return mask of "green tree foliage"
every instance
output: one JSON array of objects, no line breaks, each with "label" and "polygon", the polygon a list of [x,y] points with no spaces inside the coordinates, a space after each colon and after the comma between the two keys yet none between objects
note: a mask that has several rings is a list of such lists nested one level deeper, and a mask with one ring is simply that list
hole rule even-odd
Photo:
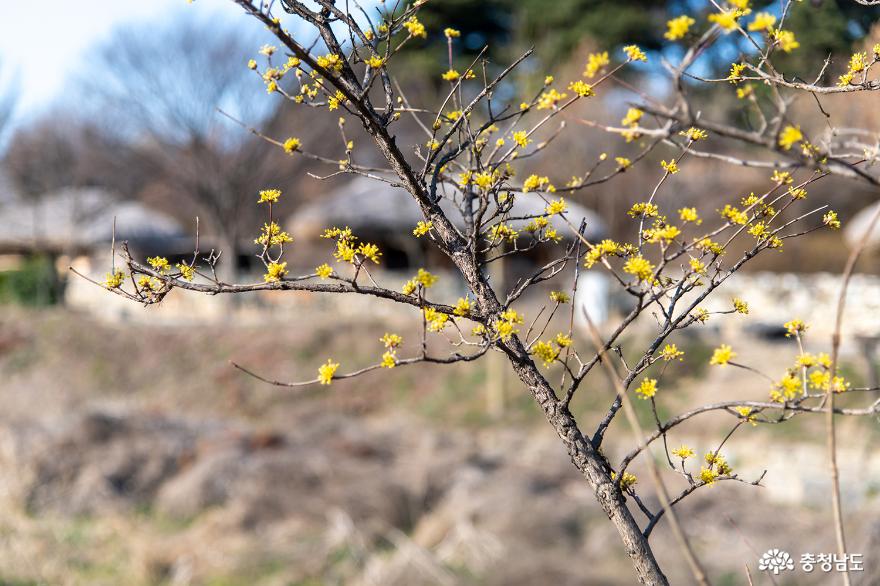
[{"label": "green tree foliage", "polygon": [[[442,27],[453,25],[462,32],[462,52],[458,53],[456,66],[468,65],[464,61],[475,57],[485,44],[491,45],[494,60],[509,60],[513,54],[534,46],[541,60],[534,65],[535,75],[542,75],[564,60],[586,39],[592,39],[597,47],[610,50],[625,44],[636,43],[648,50],[659,49],[664,43],[665,23],[670,15],[690,13],[697,21],[697,30],[704,30],[711,6],[684,0],[444,0],[428,3],[420,14],[429,31],[427,43],[412,46],[411,58],[418,61],[421,71],[439,72],[446,69],[446,42]],[[865,36],[880,17],[880,7],[867,8],[850,0],[805,0],[794,5],[786,20],[785,28],[805,32],[797,37],[801,47],[786,59],[791,70],[815,75],[814,66],[830,54],[844,60],[855,44]],[[708,66],[720,72],[726,70],[739,51],[750,49],[743,39],[732,37],[709,54]],[[767,11],[779,15],[779,2],[752,2],[752,12]]]}]

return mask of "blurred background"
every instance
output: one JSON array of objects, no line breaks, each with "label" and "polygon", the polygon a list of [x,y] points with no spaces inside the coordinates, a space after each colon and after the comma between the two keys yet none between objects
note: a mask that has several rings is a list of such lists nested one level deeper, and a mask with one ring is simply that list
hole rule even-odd
[{"label": "blurred background", "polygon": [[[172,292],[161,305],[144,309],[71,274],[69,266],[99,281],[110,269],[112,228],[139,259],[160,253],[174,262],[192,256],[197,216],[202,250],[222,249],[221,277],[237,283],[262,279],[254,238],[264,219],[255,203],[260,188],[283,189],[280,217],[295,241],[286,259],[294,273],[330,260],[330,249],[316,236],[323,227],[347,224],[383,250],[382,282],[396,288],[423,265],[441,275],[438,295],[452,302],[465,288],[411,232],[414,209],[398,205],[395,189],[343,176],[316,180],[335,171],[262,141],[218,110],[279,140],[297,135],[309,151],[338,160],[343,151],[334,113],[317,113],[268,94],[246,63],[271,38],[231,2],[223,0],[120,2],[50,0],[39,5],[7,0],[0,9],[0,451],[0,585],[58,584],[632,584],[632,572],[615,534],[529,395],[495,357],[454,367],[398,368],[323,387],[294,390],[269,387],[230,367],[231,359],[275,380],[308,380],[329,355],[347,371],[378,361],[384,331],[398,332],[413,345],[421,335],[415,311],[357,297],[262,293],[237,300]],[[681,56],[661,38],[668,18],[684,13],[705,16],[706,3],[689,0],[435,0],[419,13],[430,34],[391,65],[409,102],[437,108],[447,62],[443,26],[462,30],[455,61],[463,69],[486,44],[494,68],[501,68],[531,46],[536,52],[498,93],[514,104],[540,90],[545,76],[578,79],[589,53],[636,42],[649,52],[649,64],[626,73],[625,80],[662,97],[669,94],[657,62]],[[732,344],[742,362],[778,377],[798,352],[781,325],[794,317],[810,323],[807,351],[828,350],[839,279],[857,227],[880,194],[859,183],[829,178],[810,187],[810,202],[831,204],[843,220],[843,231],[819,231],[758,258],[720,290],[709,310],[728,310],[733,296],[750,302],[750,316],[715,316],[708,324],[672,340],[687,353],[663,375],[668,394],[661,416],[712,400],[767,397],[767,381],[738,369],[708,369],[709,355],[721,341]],[[742,429],[724,449],[735,470],[750,482],[768,469],[762,488],[723,482],[684,503],[681,514],[704,562],[719,584],[746,584],[746,564],[758,585],[771,581],[754,573],[760,553],[773,546],[798,554],[835,551],[821,419],[797,418],[785,425]],[[845,0],[816,0],[795,4],[789,21],[802,46],[783,63],[786,71],[812,80],[829,53],[828,81],[845,71],[849,53],[880,42],[879,11]],[[880,583],[880,457],[869,448],[878,438],[877,419],[841,421],[841,472],[851,551],[865,553],[864,585]],[[523,163],[521,174],[540,171],[560,186],[602,154],[631,157],[643,147],[579,123],[583,118],[615,125],[639,98],[620,83],[567,111],[567,130],[542,157]],[[878,386],[880,232],[858,266],[851,289],[841,369],[854,386]],[[596,234],[631,241],[637,231],[625,212],[656,184],[660,149],[618,178],[569,196]],[[695,206],[708,218],[726,202],[767,186],[767,173],[691,158],[662,195],[669,207]],[[823,106],[840,126],[880,130],[877,96],[865,94],[823,99]],[[595,428],[613,395],[598,370],[583,386],[572,409],[587,431]],[[669,441],[710,451],[735,421],[718,413],[683,426]],[[610,325],[627,307],[598,276],[578,302]],[[720,77],[747,47],[729,38],[699,59],[700,72]],[[723,85],[706,92],[704,115],[741,123],[734,88]],[[687,583],[687,573],[664,525],[651,538],[673,583]],[[629,431],[620,420],[612,426],[604,450],[618,458],[632,445]],[[622,339],[624,354],[636,356],[655,325],[646,319]],[[379,162],[367,138],[349,123],[357,163]],[[418,126],[404,118],[394,128],[400,145],[423,144]],[[801,99],[793,117],[821,129],[814,103]],[[531,257],[505,267],[511,280],[538,262]],[[543,304],[549,287],[522,301],[525,313]],[[830,576],[799,574],[797,583],[827,584]],[[367,200],[383,214],[363,213],[356,205]],[[285,26],[309,33],[288,16]]]}]

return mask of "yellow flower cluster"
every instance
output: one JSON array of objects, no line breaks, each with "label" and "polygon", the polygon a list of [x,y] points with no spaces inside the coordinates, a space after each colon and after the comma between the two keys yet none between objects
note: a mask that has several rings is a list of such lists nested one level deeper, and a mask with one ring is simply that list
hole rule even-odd
[{"label": "yellow flower cluster", "polygon": [[588,59],[583,76],[591,79],[598,75],[596,74],[610,64],[608,52],[603,52],[599,53],[593,53],[588,56]]},{"label": "yellow flower cluster", "polygon": [[268,283],[275,282],[279,282],[287,272],[286,268],[287,264],[286,262],[281,263],[272,261],[267,266],[267,271],[264,277],[264,281]]},{"label": "yellow flower cluster", "polygon": [[326,263],[324,263],[315,268],[316,275],[322,279],[327,279],[333,274],[333,270],[331,266]]},{"label": "yellow flower cluster", "polygon": [[335,363],[329,358],[319,369],[318,379],[321,385],[330,385],[339,366],[339,363]]},{"label": "yellow flower cluster", "polygon": [[777,20],[776,16],[768,12],[760,12],[755,14],[754,18],[747,28],[749,32],[767,31],[771,31]]},{"label": "yellow flower cluster", "polygon": [[[626,491],[630,489],[630,488],[637,483],[637,478],[635,475],[625,471],[619,483],[621,490]],[[618,475],[614,472],[612,472],[611,475],[612,480],[616,480]]]},{"label": "yellow flower cluster", "polygon": [[695,24],[695,20],[691,17],[687,15],[682,15],[667,21],[667,31],[663,36],[670,41],[674,41],[685,37],[692,25]]},{"label": "yellow flower cluster", "polygon": [[103,285],[108,288],[113,289],[117,288],[121,286],[123,282],[125,277],[125,273],[121,270],[117,269],[115,272],[107,273]]},{"label": "yellow flower cluster", "polygon": [[404,284],[402,291],[404,295],[412,295],[420,287],[424,289],[427,289],[433,286],[437,282],[439,278],[422,268],[419,268],[416,276],[414,277]]},{"label": "yellow flower cluster", "polygon": [[636,277],[639,282],[646,281],[653,281],[653,276],[654,266],[651,262],[640,255],[636,255],[629,258],[625,263],[623,267],[623,271]]},{"label": "yellow flower cluster", "polygon": [[521,325],[524,321],[522,316],[513,309],[508,309],[500,314],[500,316],[494,321],[493,326],[496,333],[501,340],[506,342],[514,335],[518,332],[517,325]]},{"label": "yellow flower cluster", "polygon": [[192,266],[182,262],[175,264],[176,268],[180,271],[180,276],[184,279],[188,281],[193,281],[195,274],[195,268]]},{"label": "yellow flower cluster", "polygon": [[443,330],[449,322],[449,315],[438,311],[433,308],[429,307],[424,309],[424,317],[428,331],[435,332],[439,332]]},{"label": "yellow flower cluster", "polygon": [[570,296],[566,293],[562,291],[551,291],[549,296],[551,300],[555,303],[562,304],[568,303],[570,300]]},{"label": "yellow flower cluster", "polygon": [[170,271],[170,266],[169,262],[166,258],[157,256],[155,257],[149,257],[147,260],[148,264],[156,271],[165,274]]},{"label": "yellow flower cluster", "polygon": [[394,368],[397,364],[397,359],[396,350],[402,343],[402,337],[396,334],[386,332],[378,341],[382,342],[386,350],[379,365],[383,368]]},{"label": "yellow flower cluster", "polygon": [[403,23],[404,28],[408,31],[409,35],[413,37],[417,37],[426,38],[427,34],[426,30],[424,26],[418,19],[416,16],[413,16]]},{"label": "yellow flower cluster", "polygon": [[792,146],[803,140],[804,138],[799,126],[787,125],[782,131],[779,136],[778,141],[779,146],[785,150],[790,150]]},{"label": "yellow flower cluster", "polygon": [[426,222],[422,221],[418,221],[417,225],[413,231],[413,235],[417,237],[423,236],[429,232],[433,227],[433,222],[431,221]]},{"label": "yellow flower cluster", "polygon": [[635,391],[641,398],[646,400],[651,398],[655,396],[657,391],[657,380],[653,379],[645,378],[641,383],[639,387]]},{"label": "yellow flower cluster", "polygon": [[672,455],[676,456],[682,460],[685,460],[695,455],[695,453],[689,446],[683,445],[678,448],[671,451]]},{"label": "yellow flower cluster", "polygon": [[282,193],[279,189],[270,189],[268,190],[263,190],[259,192],[260,198],[257,203],[277,203]]},{"label": "yellow flower cluster", "polygon": [[678,349],[676,344],[666,344],[660,353],[659,356],[661,359],[667,362],[677,359],[681,361],[683,360],[684,352]]},{"label": "yellow flower cluster", "polygon": [[589,250],[585,256],[585,268],[591,268],[597,262],[606,256],[623,256],[631,251],[629,247],[618,243],[610,239],[604,239]]},{"label": "yellow flower cluster", "polygon": [[647,62],[647,57],[645,53],[636,45],[629,45],[622,48],[627,57],[631,61],[638,61]]},{"label": "yellow flower cluster", "polygon": [[282,245],[286,243],[292,242],[292,239],[286,231],[283,231],[277,223],[273,221],[273,222],[264,224],[259,237],[255,239],[255,243],[265,247],[278,246]]},{"label": "yellow flower cluster", "polygon": [[726,366],[737,354],[732,349],[730,345],[722,344],[721,346],[715,349],[711,358],[710,359],[710,365]]}]

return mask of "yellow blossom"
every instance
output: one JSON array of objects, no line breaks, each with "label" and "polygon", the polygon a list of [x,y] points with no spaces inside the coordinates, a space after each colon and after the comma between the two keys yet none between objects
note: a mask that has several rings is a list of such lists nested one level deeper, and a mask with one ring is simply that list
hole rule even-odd
[{"label": "yellow blossom", "polygon": [[728,364],[732,358],[736,357],[736,354],[729,345],[723,344],[720,347],[715,349],[710,360],[710,365],[715,365],[724,366]]},{"label": "yellow blossom", "polygon": [[457,300],[453,313],[457,316],[464,317],[468,315],[471,309],[471,303],[469,299],[462,297]]},{"label": "yellow blossom", "polygon": [[417,225],[413,231],[413,235],[417,237],[423,236],[429,232],[433,227],[433,222],[431,221],[426,222],[422,221],[418,221]]},{"label": "yellow blossom", "polygon": [[415,37],[427,38],[427,33],[424,25],[420,22],[416,16],[412,16],[406,21],[403,24],[410,36]]},{"label": "yellow blossom", "polygon": [[641,109],[631,107],[627,111],[626,115],[621,121],[621,125],[628,127],[632,127],[638,125],[644,113]]},{"label": "yellow blossom", "polygon": [[385,60],[381,57],[377,55],[373,55],[368,59],[366,60],[366,64],[373,69],[379,69],[384,64]]},{"label": "yellow blossom", "polygon": [[799,126],[787,125],[782,131],[779,136],[778,142],[779,146],[786,150],[790,150],[793,145],[799,142],[804,138]]},{"label": "yellow blossom", "polygon": [[679,170],[677,163],[674,158],[668,162],[664,160],[661,161],[661,165],[668,173],[672,174],[676,174]]},{"label": "yellow blossom", "polygon": [[654,203],[640,202],[633,205],[627,213],[632,217],[643,217],[648,218],[657,216],[659,212],[658,208]]},{"label": "yellow blossom", "polygon": [[690,140],[695,141],[706,139],[708,135],[706,131],[695,127],[691,127],[686,131],[681,131],[679,134],[686,137]]},{"label": "yellow blossom", "polygon": [[718,25],[719,27],[727,32],[734,30],[737,26],[737,20],[743,13],[739,10],[728,10],[718,13],[713,13],[708,16],[708,20]]},{"label": "yellow blossom", "polygon": [[329,358],[327,362],[320,367],[318,373],[318,378],[321,385],[330,385],[339,366],[339,363],[335,363]]},{"label": "yellow blossom", "polygon": [[528,137],[528,133],[525,131],[515,131],[512,136],[515,143],[522,148],[524,148],[532,141]]},{"label": "yellow blossom", "polygon": [[270,262],[267,267],[267,272],[264,276],[264,281],[268,283],[271,282],[279,282],[287,272],[286,269],[287,263]]},{"label": "yellow blossom", "polygon": [[687,15],[682,15],[667,21],[667,31],[664,35],[665,38],[672,41],[683,38],[688,32],[690,27],[695,23],[694,19]]},{"label": "yellow blossom", "polygon": [[623,267],[624,272],[634,275],[639,281],[650,281],[653,276],[654,265],[649,261],[640,255],[631,257],[627,260]]},{"label": "yellow blossom", "polygon": [[292,241],[292,239],[288,233],[281,230],[280,226],[274,221],[269,224],[264,224],[259,237],[253,242],[267,247],[272,246],[279,246]]},{"label": "yellow blossom", "polygon": [[156,271],[164,274],[170,271],[170,267],[169,263],[166,258],[157,256],[155,257],[149,257],[147,260],[148,264]]},{"label": "yellow blossom", "polygon": [[539,110],[556,108],[558,102],[566,98],[567,94],[558,92],[557,89],[551,89],[542,93],[539,98],[537,108]]},{"label": "yellow blossom", "polygon": [[595,95],[595,93],[591,85],[579,80],[569,83],[568,89],[572,90],[578,97],[589,97]]},{"label": "yellow blossom", "polygon": [[794,336],[805,333],[809,326],[801,320],[797,319],[793,319],[785,323],[783,327],[785,328],[787,332],[786,337]]},{"label": "yellow blossom", "polygon": [[545,367],[549,367],[557,358],[561,350],[549,342],[539,341],[534,344],[532,350],[532,354],[543,361]]},{"label": "yellow blossom", "polygon": [[697,225],[701,224],[702,222],[695,207],[691,207],[687,208],[681,208],[678,210],[680,219],[685,222],[691,222]]},{"label": "yellow blossom", "polygon": [[678,349],[676,344],[666,344],[660,353],[659,356],[661,359],[667,362],[677,359],[681,361],[683,360],[684,352]]},{"label": "yellow blossom", "polygon": [[734,309],[737,313],[745,314],[749,314],[749,308],[747,303],[741,299],[735,297],[732,301]]},{"label": "yellow blossom", "polygon": [[270,189],[268,190],[262,190],[259,192],[260,198],[257,203],[264,203],[268,202],[273,203],[277,203],[282,193],[279,189]]},{"label": "yellow blossom", "polygon": [[283,148],[285,152],[291,154],[299,149],[301,145],[301,140],[295,137],[289,137],[283,144]]},{"label": "yellow blossom", "polygon": [[549,178],[545,176],[541,177],[535,174],[533,174],[526,179],[523,184],[523,191],[528,192],[542,189],[549,184]]},{"label": "yellow blossom", "polygon": [[448,39],[460,37],[461,33],[457,30],[452,28],[445,28],[444,30],[444,34]]},{"label": "yellow blossom", "polygon": [[657,391],[657,379],[650,379],[646,378],[641,382],[640,386],[636,389],[636,393],[640,395],[642,399],[647,399],[651,398],[655,396]]},{"label": "yellow blossom", "polygon": [[548,215],[562,214],[566,209],[566,204],[565,199],[561,198],[551,202],[546,208],[545,213]]},{"label": "yellow blossom", "polygon": [[593,53],[588,56],[588,61],[583,75],[588,78],[592,78],[596,76],[596,74],[610,63],[608,52],[602,52],[600,53]]},{"label": "yellow blossom", "polygon": [[758,12],[755,16],[751,23],[748,26],[748,31],[754,32],[757,31],[771,30],[777,19],[773,14],[766,12]]},{"label": "yellow blossom", "polygon": [[[634,485],[638,482],[637,478],[635,475],[625,471],[620,481],[620,486],[621,490],[626,491],[630,489]],[[612,480],[617,480],[617,474],[612,471],[611,476]]]},{"label": "yellow blossom", "polygon": [[390,369],[396,367],[397,363],[396,357],[394,353],[390,351],[386,351],[382,356],[382,359],[380,365],[382,368],[386,368]]},{"label": "yellow blossom", "polygon": [[333,271],[332,267],[326,263],[325,263],[315,268],[316,274],[322,279],[327,279],[332,275]]},{"label": "yellow blossom", "polygon": [[641,61],[646,62],[647,58],[646,54],[636,45],[628,45],[623,48],[624,53],[625,53],[630,61]]},{"label": "yellow blossom", "polygon": [[456,70],[450,69],[441,75],[442,79],[452,82],[456,81],[460,78],[460,74]]},{"label": "yellow blossom", "polygon": [[695,455],[695,453],[689,446],[683,445],[678,448],[671,451],[673,455],[683,460],[685,460]]},{"label": "yellow blossom", "polygon": [[747,66],[746,64],[736,63],[732,63],[730,71],[727,80],[735,84],[742,80],[742,73],[746,70]]},{"label": "yellow blossom", "polygon": [[712,484],[716,481],[718,477],[718,473],[711,469],[703,467],[700,473],[700,479],[703,483],[708,485]]},{"label": "yellow blossom", "polygon": [[125,277],[125,273],[121,270],[117,269],[115,272],[107,273],[103,284],[107,287],[111,289],[117,288],[121,286],[123,282]]},{"label": "yellow blossom", "polygon": [[562,291],[551,291],[549,296],[552,301],[556,303],[563,304],[570,302],[570,296],[566,293]]},{"label": "yellow blossom", "polygon": [[793,32],[785,30],[775,30],[773,35],[781,50],[787,53],[789,53],[798,48],[800,44],[796,39]]},{"label": "yellow blossom", "polygon": [[832,229],[838,229],[841,227],[841,223],[839,219],[836,211],[831,210],[823,215],[823,224],[827,226]]},{"label": "yellow blossom", "polygon": [[194,267],[189,265],[185,263],[178,263],[174,266],[181,272],[181,277],[188,281],[192,281],[195,275],[195,271]]},{"label": "yellow blossom", "polygon": [[563,333],[558,333],[554,340],[559,347],[569,347],[572,343],[572,339],[570,336],[562,334]]}]

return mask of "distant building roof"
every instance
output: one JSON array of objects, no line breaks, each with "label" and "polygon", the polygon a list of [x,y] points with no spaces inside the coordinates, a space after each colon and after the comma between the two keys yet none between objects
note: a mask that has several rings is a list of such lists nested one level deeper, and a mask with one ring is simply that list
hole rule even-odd
[{"label": "distant building roof", "polygon": [[[358,177],[343,187],[301,208],[287,220],[293,233],[312,237],[327,227],[338,226],[350,226],[355,232],[383,230],[409,234],[418,222],[424,219],[418,206],[410,194],[404,189],[364,177]],[[565,217],[573,226],[578,226],[583,218],[587,223],[585,235],[591,241],[606,234],[605,224],[595,212],[573,202],[568,202]],[[538,193],[515,193],[515,203],[510,213],[511,217],[533,216],[543,214],[547,203]],[[440,206],[459,229],[464,229],[465,223],[462,214],[447,196],[440,200]],[[557,216],[549,217],[550,222],[563,236],[570,237],[571,231],[566,222]],[[514,220],[510,223],[516,228],[522,228],[528,220]],[[459,199],[461,193],[454,193],[452,197]],[[488,212],[494,211],[494,203]]]},{"label": "distant building roof", "polygon": [[[864,239],[874,217],[880,210],[880,201],[864,208],[847,221],[844,218],[844,238],[848,246],[853,248]],[[878,221],[867,236],[867,248],[875,248],[880,247],[880,221]]]},{"label": "distant building roof", "polygon": [[58,251],[89,249],[112,240],[114,217],[116,218],[116,241],[152,242],[182,238],[185,234],[179,223],[168,215],[152,210],[139,202],[120,201],[105,190],[94,188],[68,188],[36,198],[20,199],[0,205],[0,248],[18,250],[38,249]]},{"label": "distant building roof", "polygon": [[18,199],[19,195],[14,183],[12,179],[1,165],[0,168],[0,207],[6,204],[13,202]]}]

